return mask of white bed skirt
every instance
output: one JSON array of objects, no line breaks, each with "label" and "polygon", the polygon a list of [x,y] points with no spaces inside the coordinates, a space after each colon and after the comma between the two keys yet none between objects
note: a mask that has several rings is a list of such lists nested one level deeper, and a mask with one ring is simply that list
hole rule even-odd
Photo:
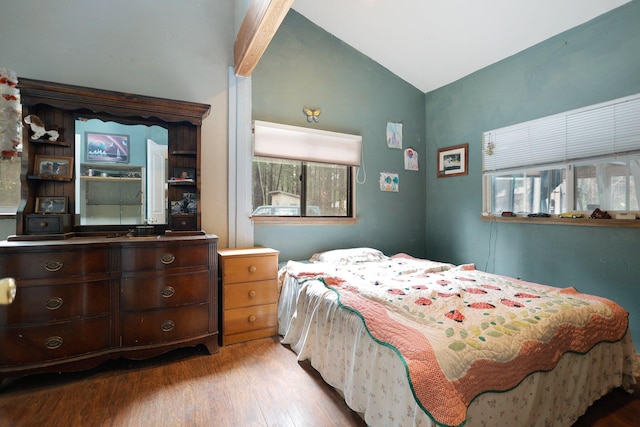
[{"label": "white bed skirt", "polygon": [[[290,345],[300,361],[308,360],[326,382],[342,394],[348,406],[362,415],[369,426],[439,426],[417,405],[408,381],[405,366],[395,351],[372,340],[359,316],[338,306],[335,293],[317,281],[308,281],[299,286],[295,278],[285,274],[278,308],[279,334],[283,336],[282,343]],[[525,378],[516,389],[505,392],[487,392],[477,397],[468,409],[466,426],[508,425],[529,426],[571,426],[594,401],[618,386],[628,387],[640,373],[635,358],[635,349],[628,331],[626,337],[618,343],[603,343],[596,345],[587,355],[568,353],[563,356],[553,371],[535,373]]]}]

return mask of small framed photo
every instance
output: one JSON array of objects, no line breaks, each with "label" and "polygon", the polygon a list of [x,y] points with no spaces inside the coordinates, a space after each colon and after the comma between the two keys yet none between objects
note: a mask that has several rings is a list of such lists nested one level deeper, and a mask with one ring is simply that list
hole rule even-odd
[{"label": "small framed photo", "polygon": [[63,214],[67,212],[67,196],[60,196],[58,197],[37,197],[36,200],[35,213],[52,213]]},{"label": "small framed photo", "polygon": [[195,180],[195,168],[187,168],[177,167],[173,169],[173,175],[172,179],[175,180],[191,180],[191,181]]},{"label": "small framed photo", "polygon": [[47,155],[36,155],[35,157],[34,174],[44,178],[57,179],[71,179],[73,172],[73,157],[45,156]]},{"label": "small framed photo", "polygon": [[129,135],[114,134],[110,134],[94,132],[85,132],[86,147],[85,150],[87,162],[114,163],[129,164]]},{"label": "small framed photo", "polygon": [[468,175],[468,144],[463,144],[461,145],[453,146],[448,148],[438,149],[437,168],[437,174],[438,178],[445,177]]},{"label": "small framed photo", "polygon": [[184,205],[182,200],[178,201],[175,200],[170,202],[171,208],[171,214],[180,214],[184,213]]}]

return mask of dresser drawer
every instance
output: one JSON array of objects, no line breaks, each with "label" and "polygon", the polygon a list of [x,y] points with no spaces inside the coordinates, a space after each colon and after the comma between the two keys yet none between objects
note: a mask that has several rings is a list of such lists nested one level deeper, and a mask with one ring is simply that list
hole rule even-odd
[{"label": "dresser drawer", "polygon": [[107,349],[111,347],[111,318],[107,316],[70,322],[33,326],[9,328],[0,328],[0,366],[17,365],[61,359]]},{"label": "dresser drawer", "polygon": [[169,224],[171,230],[175,230],[179,231],[184,230],[197,230],[197,219],[195,215],[186,215],[174,214],[169,216],[170,223]]},{"label": "dresser drawer", "polygon": [[237,256],[226,258],[222,258],[222,263],[221,267],[222,273],[222,279],[225,284],[272,279],[277,279],[277,271],[278,257],[276,252],[275,254],[244,256]]},{"label": "dresser drawer", "polygon": [[209,299],[209,272],[205,270],[200,272],[177,274],[158,275],[124,276],[121,285],[120,298],[121,310],[125,311],[132,310],[174,307],[184,305],[198,303],[206,303]]},{"label": "dresser drawer", "polygon": [[257,305],[276,303],[278,299],[277,279],[271,279],[269,280],[231,284],[223,286],[223,305],[225,309],[232,309]]},{"label": "dresser drawer", "polygon": [[4,277],[12,277],[18,280],[35,279],[66,278],[77,276],[85,276],[100,273],[106,273],[109,269],[109,250],[105,248],[84,249],[72,250],[62,247],[58,249],[50,248],[46,251],[25,251],[21,253],[3,253],[0,259],[0,274]]},{"label": "dresser drawer", "polygon": [[111,313],[110,283],[107,279],[98,281],[52,286],[32,286],[18,287],[16,298],[13,303],[7,306],[0,306],[0,326],[46,322],[85,317],[91,317]]},{"label": "dresser drawer", "polygon": [[68,232],[72,230],[71,215],[69,214],[30,214],[25,216],[26,234],[58,234]]},{"label": "dresser drawer", "polygon": [[128,312],[121,315],[122,323],[122,346],[134,346],[158,343],[165,343],[208,333],[209,317],[209,304],[201,304],[192,306],[154,311]]},{"label": "dresser drawer", "polygon": [[224,310],[223,314],[224,336],[255,330],[268,328],[277,326],[277,304],[268,304],[228,310]]},{"label": "dresser drawer", "polygon": [[176,268],[200,266],[207,266],[209,259],[209,244],[190,245],[182,244],[159,244],[152,247],[145,246],[143,247],[125,247],[122,251],[122,269],[124,272],[152,270],[164,270],[172,268]]}]

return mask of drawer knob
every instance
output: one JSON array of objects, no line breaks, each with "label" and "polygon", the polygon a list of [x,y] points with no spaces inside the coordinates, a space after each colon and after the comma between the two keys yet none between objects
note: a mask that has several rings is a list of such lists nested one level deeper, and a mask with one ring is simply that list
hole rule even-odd
[{"label": "drawer knob", "polygon": [[47,349],[53,350],[57,349],[62,346],[63,342],[63,341],[62,337],[58,336],[50,336],[52,337],[48,337],[45,341],[45,345]]},{"label": "drawer knob", "polygon": [[45,308],[49,310],[56,310],[63,306],[63,299],[59,297],[51,297],[45,304]]},{"label": "drawer knob", "polygon": [[48,261],[44,266],[45,270],[49,271],[50,272],[56,272],[62,269],[62,268],[64,264],[62,262],[55,260],[51,261]]},{"label": "drawer knob", "polygon": [[251,273],[255,273],[257,269],[258,268],[254,265],[252,265],[248,267],[248,271]]},{"label": "drawer knob", "polygon": [[171,320],[166,320],[162,322],[161,327],[162,331],[167,332],[168,332],[172,331],[175,327],[175,322]]},{"label": "drawer knob", "polygon": [[170,286],[167,286],[163,288],[161,292],[162,297],[166,298],[170,298],[171,297],[175,294],[175,290],[174,288]]},{"label": "drawer knob", "polygon": [[256,316],[255,315],[251,315],[248,317],[248,321],[251,323],[255,322],[256,318]]},{"label": "drawer knob", "polygon": [[39,223],[39,226],[42,228],[46,228],[48,224],[47,222],[43,221]]},{"label": "drawer knob", "polygon": [[248,293],[249,298],[254,298],[256,295],[256,291],[254,290],[250,290]]},{"label": "drawer knob", "polygon": [[168,265],[174,262],[176,258],[172,253],[164,253],[161,258],[161,262],[166,265]]}]

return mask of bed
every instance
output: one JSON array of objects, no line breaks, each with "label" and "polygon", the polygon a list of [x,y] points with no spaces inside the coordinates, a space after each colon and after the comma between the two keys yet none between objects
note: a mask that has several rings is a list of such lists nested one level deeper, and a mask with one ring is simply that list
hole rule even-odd
[{"label": "bed", "polygon": [[309,360],[325,381],[341,394],[350,408],[358,412],[370,426],[463,426],[508,425],[531,426],[571,426],[595,400],[617,387],[630,390],[640,372],[631,335],[628,329],[628,313],[613,301],[580,293],[573,288],[561,289],[479,271],[472,265],[458,265],[414,258],[403,253],[389,257],[373,248],[352,248],[317,253],[308,262],[290,261],[280,271],[281,288],[278,309],[279,334],[301,360]]}]

